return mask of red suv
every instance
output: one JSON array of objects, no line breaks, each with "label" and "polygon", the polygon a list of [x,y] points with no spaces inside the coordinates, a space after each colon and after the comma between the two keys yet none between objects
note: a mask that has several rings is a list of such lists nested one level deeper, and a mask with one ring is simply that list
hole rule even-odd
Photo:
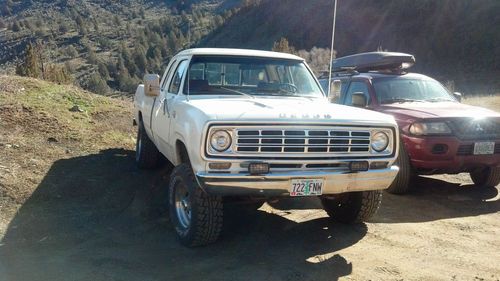
[{"label": "red suv", "polygon": [[[494,111],[460,103],[461,97],[459,93],[451,93],[439,82],[429,77],[419,74],[405,72],[414,62],[413,56],[400,53],[375,52],[354,55],[333,60],[332,86],[337,102],[342,104],[362,107],[393,115],[399,125],[402,143],[398,160],[401,172],[387,191],[400,194],[407,192],[410,187],[410,180],[413,175],[450,174],[468,172],[473,182],[479,186],[496,186],[500,181],[500,114]],[[320,77],[320,82],[325,90],[328,86],[328,76],[324,78]]]}]

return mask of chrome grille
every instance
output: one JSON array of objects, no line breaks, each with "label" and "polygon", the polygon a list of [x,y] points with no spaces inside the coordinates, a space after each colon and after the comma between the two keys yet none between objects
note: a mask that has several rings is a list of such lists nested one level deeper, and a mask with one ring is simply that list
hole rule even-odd
[{"label": "chrome grille", "polygon": [[359,152],[370,152],[370,130],[364,129],[320,129],[308,130],[310,129],[255,129],[236,129],[235,151],[239,153],[244,153],[248,154],[257,153],[263,154],[270,153],[276,154],[285,153],[335,153],[337,154]]}]

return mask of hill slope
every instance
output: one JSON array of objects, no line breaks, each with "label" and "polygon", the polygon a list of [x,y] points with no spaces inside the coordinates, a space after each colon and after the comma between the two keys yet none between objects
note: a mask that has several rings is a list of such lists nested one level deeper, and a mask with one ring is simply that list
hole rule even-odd
[{"label": "hill slope", "polygon": [[[485,93],[500,89],[500,83],[497,78],[500,74],[500,34],[497,29],[500,24],[500,1],[490,0],[467,1],[469,0],[445,1],[424,0],[420,1],[406,0],[384,0],[378,1],[360,0],[339,1],[338,10],[335,48],[339,56],[368,51],[373,51],[380,47],[392,51],[408,52],[416,55],[417,63],[414,70],[432,75],[442,80],[455,80],[462,90],[471,91],[476,88]],[[206,46],[231,47],[247,47],[261,49],[270,49],[275,41],[284,36],[298,49],[309,49],[313,47],[329,47],[331,38],[331,26],[333,14],[332,0],[315,0],[307,1],[293,0],[283,1],[263,0],[259,5],[241,10],[237,13],[221,27],[206,37],[201,45]]]},{"label": "hill slope", "polygon": [[131,125],[132,107],[131,102],[101,96],[89,93],[73,86],[62,86],[38,80],[13,76],[0,76],[0,210],[0,225],[5,217],[30,197],[47,173],[53,163],[61,159],[66,159],[94,153],[111,148],[127,149],[133,147],[135,138],[133,129]]}]

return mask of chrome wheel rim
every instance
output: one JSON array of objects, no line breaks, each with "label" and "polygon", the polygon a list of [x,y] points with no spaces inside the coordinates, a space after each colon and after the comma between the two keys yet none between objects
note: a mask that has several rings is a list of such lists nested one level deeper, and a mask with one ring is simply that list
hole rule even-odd
[{"label": "chrome wheel rim", "polygon": [[179,183],[175,189],[175,208],[178,221],[181,226],[185,229],[189,228],[191,220],[191,203],[188,191],[186,187],[183,183]]}]

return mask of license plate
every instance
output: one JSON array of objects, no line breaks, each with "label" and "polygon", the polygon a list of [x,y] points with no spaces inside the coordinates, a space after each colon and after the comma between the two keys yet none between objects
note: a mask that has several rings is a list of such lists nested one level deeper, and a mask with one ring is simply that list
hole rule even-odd
[{"label": "license plate", "polygon": [[323,179],[292,179],[291,181],[290,192],[290,196],[312,196],[321,195],[324,183]]},{"label": "license plate", "polygon": [[478,155],[493,154],[494,152],[495,142],[476,142],[474,145],[474,155]]}]

